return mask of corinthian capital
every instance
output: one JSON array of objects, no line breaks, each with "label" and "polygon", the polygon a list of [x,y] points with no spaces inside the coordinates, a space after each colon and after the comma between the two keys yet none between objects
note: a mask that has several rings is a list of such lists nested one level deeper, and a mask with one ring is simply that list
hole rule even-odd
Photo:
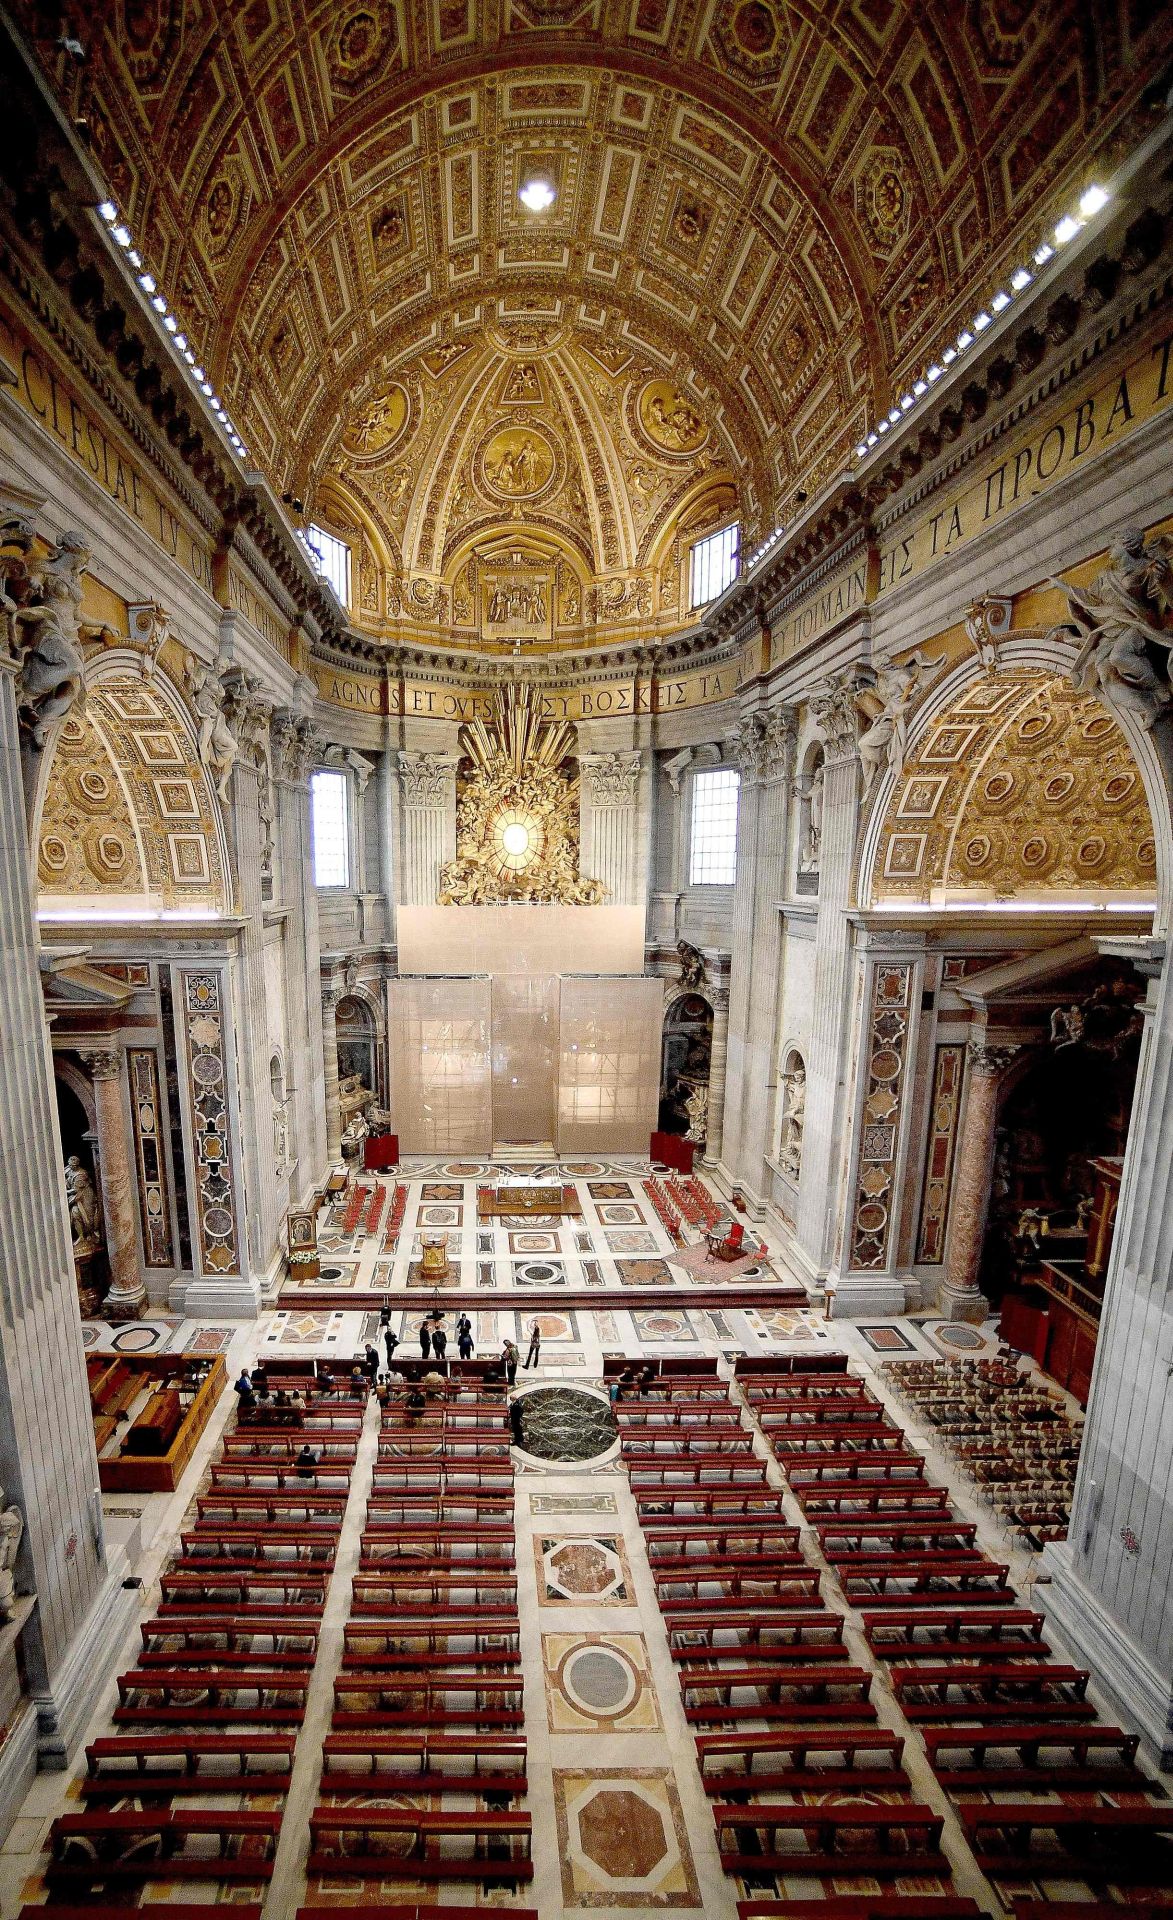
[{"label": "corinthian capital", "polygon": [[825,738],[828,764],[853,758],[857,751],[858,734],[854,676],[839,673],[811,691],[810,704],[814,717]]},{"label": "corinthian capital", "polygon": [[972,1039],[967,1043],[971,1072],[991,1078],[998,1078],[1022,1049],[1020,1044],[1008,1044],[990,1045],[983,1039]]},{"label": "corinthian capital", "polygon": [[117,1048],[80,1049],[80,1057],[88,1068],[94,1081],[120,1079],[122,1070],[122,1060],[121,1051]]},{"label": "corinthian capital", "polygon": [[580,765],[586,778],[592,804],[596,807],[632,806],[636,792],[641,768],[641,754],[636,751],[629,753],[593,753],[580,755]]},{"label": "corinthian capital", "polygon": [[410,806],[439,808],[444,806],[448,797],[450,780],[455,762],[451,754],[399,750],[398,763],[405,802]]}]

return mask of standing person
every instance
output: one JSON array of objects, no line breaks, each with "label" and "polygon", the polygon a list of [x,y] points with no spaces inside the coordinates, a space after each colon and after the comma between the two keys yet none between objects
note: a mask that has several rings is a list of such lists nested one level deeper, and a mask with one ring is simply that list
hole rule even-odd
[{"label": "standing person", "polygon": [[541,1330],[539,1321],[535,1318],[531,1321],[529,1329],[529,1347],[525,1364],[527,1371],[531,1365],[537,1368],[540,1358]]},{"label": "standing person", "polygon": [[431,1331],[429,1320],[426,1318],[420,1322],[419,1337],[422,1358],[426,1360],[431,1356]]},{"label": "standing person", "polygon": [[234,1390],[238,1397],[238,1410],[242,1413],[253,1408],[255,1404],[255,1395],[253,1383],[246,1368],[242,1368],[241,1374],[234,1384]]},{"label": "standing person", "polygon": [[392,1370],[393,1359],[395,1351],[399,1342],[397,1337],[388,1324],[384,1330],[384,1341],[386,1352],[386,1363],[388,1372]]},{"label": "standing person", "polygon": [[516,1373],[520,1357],[520,1353],[516,1343],[510,1339],[506,1339],[503,1346],[502,1358],[504,1363],[507,1385],[511,1389],[515,1383]]},{"label": "standing person", "polygon": [[377,1384],[379,1369],[379,1358],[376,1346],[369,1341],[365,1344],[365,1365],[372,1388]]},{"label": "standing person", "polygon": [[447,1337],[443,1327],[437,1326],[432,1330],[431,1341],[434,1357],[438,1360],[443,1360],[445,1356]]},{"label": "standing person", "polygon": [[466,1361],[472,1358],[473,1352],[472,1323],[467,1313],[462,1312],[458,1319],[456,1328],[460,1358]]}]

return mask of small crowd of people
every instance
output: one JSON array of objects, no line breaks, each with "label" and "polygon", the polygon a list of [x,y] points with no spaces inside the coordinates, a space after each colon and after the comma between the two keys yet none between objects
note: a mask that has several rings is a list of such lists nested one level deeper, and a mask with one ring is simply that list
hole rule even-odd
[{"label": "small crowd of people", "polygon": [[654,1365],[648,1365],[638,1372],[630,1367],[625,1367],[622,1372],[611,1380],[608,1389],[609,1400],[613,1406],[625,1398],[643,1395],[656,1378],[656,1371]]}]

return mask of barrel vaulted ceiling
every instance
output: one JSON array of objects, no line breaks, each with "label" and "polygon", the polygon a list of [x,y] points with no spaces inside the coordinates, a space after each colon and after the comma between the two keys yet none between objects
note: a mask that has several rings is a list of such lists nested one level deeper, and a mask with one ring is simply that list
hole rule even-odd
[{"label": "barrel vaulted ceiling", "polygon": [[[1095,173],[1105,173],[1145,128],[1145,92],[1161,57],[1162,9],[1143,0],[931,0],[328,0],[117,0],[115,5],[48,7],[26,0],[15,9],[104,170],[112,190],[259,466],[359,540],[363,615],[482,616],[492,558],[523,535],[544,558],[561,621],[681,620],[678,556],[690,530],[740,511],[752,539],[841,466],[863,433]],[[550,174],[558,194],[547,213],[526,213],[517,186],[535,168]],[[86,49],[81,63],[60,51],[63,20]]]}]

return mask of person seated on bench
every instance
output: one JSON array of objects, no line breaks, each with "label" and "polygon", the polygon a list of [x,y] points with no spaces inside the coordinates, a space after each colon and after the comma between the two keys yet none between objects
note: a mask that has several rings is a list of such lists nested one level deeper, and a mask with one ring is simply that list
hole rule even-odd
[{"label": "person seated on bench", "polygon": [[635,1376],[633,1370],[629,1368],[624,1368],[621,1374],[614,1378],[609,1388],[609,1397],[612,1405],[629,1395],[635,1384]]},{"label": "person seated on bench", "polygon": [[409,1391],[405,1405],[405,1411],[409,1420],[418,1420],[419,1416],[426,1410],[426,1397],[421,1385],[417,1383],[412,1385]]},{"label": "person seated on bench", "polygon": [[654,1383],[656,1378],[656,1371],[654,1365],[646,1365],[641,1371],[635,1384],[637,1394],[642,1397]]},{"label": "person seated on bench", "polygon": [[295,1466],[299,1477],[309,1480],[314,1479],[316,1468],[320,1455],[309,1443],[304,1443],[296,1457]]},{"label": "person seated on bench", "polygon": [[447,1394],[448,1384],[444,1376],[433,1370],[423,1376],[422,1385],[429,1399],[443,1398]]},{"label": "person seated on bench", "polygon": [[304,1413],[306,1404],[304,1397],[298,1389],[289,1390],[286,1399],[287,1407],[294,1420],[299,1422],[301,1417]]},{"label": "person seated on bench", "polygon": [[368,1375],[361,1366],[356,1364],[352,1368],[350,1374],[350,1387],[353,1398],[366,1399],[371,1385]]}]

